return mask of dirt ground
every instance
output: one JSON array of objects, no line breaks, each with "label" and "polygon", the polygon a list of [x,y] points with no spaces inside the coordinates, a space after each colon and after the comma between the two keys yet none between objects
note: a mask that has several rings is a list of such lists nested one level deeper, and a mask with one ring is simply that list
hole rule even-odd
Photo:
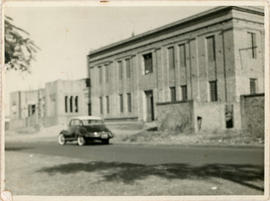
[{"label": "dirt ground", "polygon": [[[262,195],[262,191],[250,188],[245,185],[221,178],[213,177],[205,177],[199,174],[191,174],[194,176],[189,176],[181,177],[182,173],[177,169],[165,169],[161,166],[151,166],[147,167],[141,166],[133,166],[130,164],[116,167],[109,164],[105,167],[103,163],[81,159],[52,156],[37,154],[22,153],[17,151],[7,151],[6,154],[6,181],[6,190],[10,190],[15,195],[71,195],[90,195],[94,196],[98,195],[102,196],[113,195],[117,196],[148,195]],[[263,186],[263,182],[260,180],[258,181],[252,181],[254,185]],[[172,172],[175,176],[171,177]]]},{"label": "dirt ground", "polygon": [[[112,125],[108,125],[109,129],[113,132],[115,138],[111,139],[111,143],[124,143],[153,144],[168,144],[191,145],[214,145],[221,146],[219,145],[231,146],[229,145],[238,146],[264,146],[264,138],[257,137],[248,133],[231,130],[223,131],[204,132],[192,133],[181,133],[165,131],[158,131],[154,128],[149,128],[147,129],[138,124],[128,124],[116,125],[110,124]],[[55,140],[56,142],[58,133],[63,129],[65,129],[65,125],[57,125],[52,127],[44,128],[39,129],[41,130],[27,129],[16,131],[7,131],[5,136],[8,141],[16,140],[17,141],[44,141],[48,140],[50,141]]]}]

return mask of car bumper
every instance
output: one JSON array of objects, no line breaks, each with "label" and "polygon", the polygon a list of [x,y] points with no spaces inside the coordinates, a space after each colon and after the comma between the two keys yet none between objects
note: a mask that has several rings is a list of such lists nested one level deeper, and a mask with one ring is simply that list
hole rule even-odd
[{"label": "car bumper", "polygon": [[111,134],[105,133],[101,133],[103,134],[95,135],[91,134],[87,134],[84,136],[85,138],[94,139],[100,139],[100,140],[104,139],[108,139],[113,138],[113,135]]}]

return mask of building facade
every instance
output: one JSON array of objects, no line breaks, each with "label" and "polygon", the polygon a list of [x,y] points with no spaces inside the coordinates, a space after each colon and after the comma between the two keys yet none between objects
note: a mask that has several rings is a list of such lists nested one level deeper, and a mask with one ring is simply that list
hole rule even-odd
[{"label": "building facade", "polygon": [[68,119],[74,116],[87,115],[91,112],[89,111],[90,105],[90,99],[89,97],[90,83],[89,79],[82,79],[78,80],[57,80],[53,82],[46,83],[45,87],[46,111],[46,125],[53,125],[55,121],[59,124],[66,123]]},{"label": "building facade", "polygon": [[82,115],[88,115],[90,111],[90,100],[89,96],[90,90],[90,83],[89,79],[81,79],[79,80],[57,80],[53,82],[49,82],[45,84],[45,88],[35,90],[21,91],[12,92],[10,95],[10,124],[11,128],[16,128],[39,125],[48,126],[64,123],[66,123],[69,118],[73,116]]},{"label": "building facade", "polygon": [[185,19],[101,48],[91,52],[88,56],[88,62],[89,76],[91,80],[91,99],[93,115],[102,116],[106,119],[133,119],[145,121],[163,120],[169,117],[171,113],[178,111],[180,120],[185,115],[190,125],[193,130],[208,129],[221,129],[232,128],[241,129],[240,95],[264,93],[264,11],[259,9],[250,7],[231,7],[218,7]]},{"label": "building facade", "polygon": [[45,90],[43,89],[39,89],[35,90],[21,91],[12,92],[10,95],[10,110],[11,128],[14,127],[23,127],[38,124],[39,120],[44,118],[45,116],[46,111],[45,104]]}]

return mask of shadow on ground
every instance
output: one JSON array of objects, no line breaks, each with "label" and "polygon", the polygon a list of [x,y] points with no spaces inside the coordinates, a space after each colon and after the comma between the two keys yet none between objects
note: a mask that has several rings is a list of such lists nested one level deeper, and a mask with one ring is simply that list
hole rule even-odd
[{"label": "shadow on ground", "polygon": [[137,180],[144,179],[149,176],[157,176],[163,178],[174,180],[175,179],[202,179],[202,180],[213,177],[220,178],[234,182],[254,189],[264,191],[263,187],[250,183],[256,181],[264,181],[264,171],[263,166],[246,165],[224,164],[213,164],[201,166],[197,167],[186,164],[170,164],[148,165],[114,162],[90,162],[88,163],[71,163],[59,165],[51,167],[46,167],[37,171],[47,173],[51,175],[58,173],[65,174],[69,174],[76,173],[82,171],[89,172],[93,172],[98,171],[102,176],[104,181],[119,182],[123,182],[127,184],[131,184]]},{"label": "shadow on ground", "polygon": [[24,150],[31,149],[30,147],[5,147],[5,151],[20,151]]}]

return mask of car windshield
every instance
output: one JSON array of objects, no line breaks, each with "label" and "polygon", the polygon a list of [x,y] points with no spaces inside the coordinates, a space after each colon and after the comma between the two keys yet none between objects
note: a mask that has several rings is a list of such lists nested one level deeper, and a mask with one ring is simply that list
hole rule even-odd
[{"label": "car windshield", "polygon": [[87,126],[92,125],[104,125],[104,122],[101,120],[82,120],[83,124],[83,125]]}]

